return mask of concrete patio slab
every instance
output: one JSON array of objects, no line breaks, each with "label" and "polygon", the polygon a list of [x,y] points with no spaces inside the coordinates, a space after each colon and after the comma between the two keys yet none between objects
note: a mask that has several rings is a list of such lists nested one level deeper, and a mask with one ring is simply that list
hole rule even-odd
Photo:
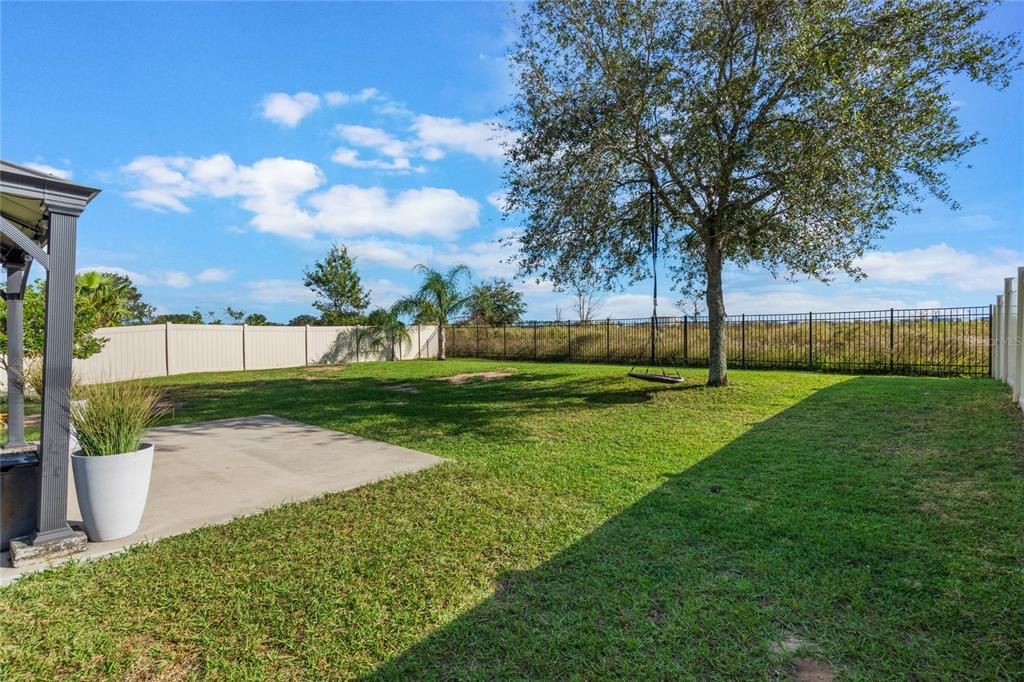
[{"label": "concrete patio slab", "polygon": [[[218,524],[288,502],[309,499],[330,492],[345,491],[400,474],[418,471],[444,461],[440,457],[268,415],[211,421],[153,429],[146,439],[156,445],[148,504],[138,533],[117,541],[90,543],[86,551],[71,558],[77,560],[92,559],[121,551],[126,547],[190,531],[201,526]],[[46,565],[11,568],[7,551],[0,554],[0,586],[27,573],[45,569]],[[69,519],[74,526],[81,519],[72,479],[69,494]]]}]

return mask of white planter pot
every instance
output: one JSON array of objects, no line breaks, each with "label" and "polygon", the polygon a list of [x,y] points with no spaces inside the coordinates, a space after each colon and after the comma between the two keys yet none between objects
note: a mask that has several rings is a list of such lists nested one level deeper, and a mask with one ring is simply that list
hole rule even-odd
[{"label": "white planter pot", "polygon": [[71,458],[77,497],[87,536],[92,541],[104,541],[117,539],[133,534],[139,528],[148,496],[154,449],[153,444],[143,443],[141,449],[135,452],[108,456],[87,456],[72,453]]}]

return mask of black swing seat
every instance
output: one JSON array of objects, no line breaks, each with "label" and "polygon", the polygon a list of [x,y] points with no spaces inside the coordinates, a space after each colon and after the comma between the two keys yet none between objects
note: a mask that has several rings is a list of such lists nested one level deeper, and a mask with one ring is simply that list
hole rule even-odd
[{"label": "black swing seat", "polygon": [[630,371],[627,376],[637,379],[651,382],[673,384],[683,383],[685,380],[683,377],[676,375],[656,374],[652,373],[645,373]]}]

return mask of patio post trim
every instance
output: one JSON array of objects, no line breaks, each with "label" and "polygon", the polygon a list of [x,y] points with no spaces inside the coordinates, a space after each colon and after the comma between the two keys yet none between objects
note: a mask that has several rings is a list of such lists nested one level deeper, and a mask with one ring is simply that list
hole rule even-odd
[{"label": "patio post trim", "polygon": [[25,283],[31,260],[27,259],[21,262],[11,261],[4,264],[7,277],[7,286],[4,295],[7,305],[7,316],[6,329],[8,341],[7,358],[7,376],[8,412],[7,423],[8,439],[6,444],[8,448],[21,448],[26,446],[24,423],[24,331],[23,298]]},{"label": "patio post trim", "polygon": [[40,495],[36,530],[29,538],[30,544],[35,545],[61,541],[75,535],[67,522],[67,504],[70,428],[69,424],[74,312],[75,276],[75,252],[77,215],[50,212],[49,219],[50,264],[46,288],[46,332],[44,346],[43,376],[44,390],[42,409],[40,459]]}]

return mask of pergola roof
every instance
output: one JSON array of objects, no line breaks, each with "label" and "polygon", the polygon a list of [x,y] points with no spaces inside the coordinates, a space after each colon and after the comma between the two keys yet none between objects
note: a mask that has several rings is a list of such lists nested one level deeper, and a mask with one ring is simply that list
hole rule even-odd
[{"label": "pergola roof", "polygon": [[[48,235],[48,214],[51,209],[67,214],[78,215],[100,190],[71,182],[37,170],[0,160],[0,216],[15,227],[37,246],[45,248]],[[5,262],[8,257],[29,250],[8,234],[0,236],[0,254]]]}]

